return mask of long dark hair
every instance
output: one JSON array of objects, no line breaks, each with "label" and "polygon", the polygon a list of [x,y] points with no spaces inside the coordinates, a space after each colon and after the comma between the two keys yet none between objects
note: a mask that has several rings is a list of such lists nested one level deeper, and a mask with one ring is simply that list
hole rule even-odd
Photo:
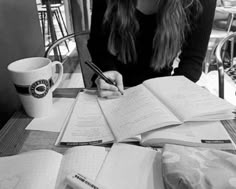
[{"label": "long dark hair", "polygon": [[[180,50],[183,43],[185,39],[185,33],[191,30],[189,19],[192,11],[199,14],[201,11],[201,5],[199,0],[157,0],[158,5],[158,9],[156,18],[157,20],[157,28],[153,40],[153,53],[151,65],[155,70],[159,70],[167,66],[171,66],[171,64],[177,55]],[[135,34],[139,29],[139,25],[137,20],[135,16],[135,12],[137,4],[137,0],[107,0],[107,9],[104,16],[104,24],[107,24],[110,28],[110,32],[108,42],[108,50],[113,54],[118,56],[119,60],[124,63],[135,62],[137,59],[135,44]]]}]

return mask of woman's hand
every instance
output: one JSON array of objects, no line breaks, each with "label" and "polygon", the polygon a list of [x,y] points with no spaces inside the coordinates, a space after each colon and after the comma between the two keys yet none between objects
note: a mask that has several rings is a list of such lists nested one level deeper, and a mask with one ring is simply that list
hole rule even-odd
[{"label": "woman's hand", "polygon": [[99,77],[95,80],[96,86],[97,84],[98,96],[105,98],[116,98],[120,96],[124,93],[124,89],[122,76],[119,72],[115,71],[106,71],[108,72],[104,72],[104,75],[115,83],[116,83],[116,86],[114,85],[109,84],[104,81],[104,80]]}]

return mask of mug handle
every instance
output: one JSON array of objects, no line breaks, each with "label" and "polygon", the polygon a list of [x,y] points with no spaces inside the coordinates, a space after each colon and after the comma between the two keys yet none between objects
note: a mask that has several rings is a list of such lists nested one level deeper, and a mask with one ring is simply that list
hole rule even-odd
[{"label": "mug handle", "polygon": [[57,88],[61,81],[63,76],[63,67],[62,63],[58,61],[54,61],[53,63],[52,61],[52,67],[56,66],[57,64],[59,67],[59,74],[56,81],[55,82],[52,86],[51,89],[53,91]]}]

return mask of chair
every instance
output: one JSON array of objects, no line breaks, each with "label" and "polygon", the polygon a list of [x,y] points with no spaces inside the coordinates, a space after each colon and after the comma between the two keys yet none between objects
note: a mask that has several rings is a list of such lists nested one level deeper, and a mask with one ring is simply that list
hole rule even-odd
[{"label": "chair", "polygon": [[[37,4],[38,13],[43,35],[44,43],[46,43],[45,37],[46,35],[46,28],[47,30],[47,35],[52,38],[52,42],[61,36],[65,37],[68,33],[66,25],[61,11],[61,8],[63,5],[61,1],[50,0],[50,13],[52,18],[52,22],[51,24],[48,18],[48,11],[46,5],[46,1],[42,1],[41,3]],[[55,35],[55,36],[56,37],[52,36],[52,32],[55,32]],[[58,29],[59,32],[56,32],[54,31]],[[59,36],[56,34],[59,34],[60,31],[60,35]],[[53,31],[52,31],[50,30],[55,30]],[[46,44],[45,44],[46,46],[48,45]]]},{"label": "chair", "polygon": [[223,30],[213,29],[212,29],[208,45],[206,56],[204,62],[204,67],[203,69],[206,74],[213,69],[210,67],[215,67],[216,65],[216,63],[214,55],[215,49],[220,40],[221,40],[227,36],[228,34],[229,36],[229,32]]},{"label": "chair", "polygon": [[[93,78],[94,73],[84,62],[87,60],[91,60],[91,57],[89,52],[87,48],[87,41],[89,36],[89,32],[87,31],[81,31],[83,32],[79,32],[71,34],[70,34],[57,40],[47,48],[47,49],[44,56],[49,58],[54,61],[55,60],[62,62],[64,69],[64,73],[68,73],[81,72],[82,74],[84,86],[85,88],[89,89],[93,87],[92,76]],[[68,44],[69,48],[68,50],[65,46],[65,42]]]},{"label": "chair", "polygon": [[[233,63],[234,51],[232,48],[232,47],[234,44],[234,39],[236,36],[236,32],[233,32],[221,40],[216,47],[215,53],[217,65],[217,67],[219,79],[218,86],[219,84],[219,97],[224,98],[224,76],[225,72],[235,83],[236,81],[236,65]],[[230,67],[225,69],[224,63],[225,61],[226,51],[231,53],[230,54],[231,58],[230,59],[230,63],[231,63]],[[227,51],[229,47],[231,47],[231,51]],[[231,42],[231,46],[230,44]]]},{"label": "chair", "polygon": [[[87,41],[89,38],[89,30],[90,32],[89,22],[91,15],[92,7],[88,6],[87,1],[83,0],[83,7],[80,7],[79,1],[72,0],[70,8],[71,13],[71,17],[73,28],[74,33],[70,34],[59,39],[53,42],[47,49],[45,53],[45,57],[48,57],[53,60],[58,60],[62,62],[64,67],[64,72],[68,73],[77,72],[81,72],[82,74],[84,86],[87,89],[94,88],[94,84],[92,80],[95,73],[85,64],[85,60],[90,60],[91,62],[91,57],[87,47]],[[65,44],[68,44],[69,49],[66,48]],[[83,16],[82,12],[87,14]],[[83,27],[83,23],[85,23],[85,27]],[[90,13],[87,15],[88,11]]]},{"label": "chair", "polygon": [[[233,14],[224,10],[224,8],[222,6],[222,2],[221,0],[217,0],[217,5],[214,17],[214,20],[209,42],[206,57],[204,62],[205,62],[203,69],[205,73],[207,73],[212,70],[215,70],[217,66],[216,67],[215,53],[215,49],[219,42],[221,40],[226,37],[234,31],[235,31],[235,25],[233,24],[234,18]],[[224,63],[227,64],[227,62]]]}]

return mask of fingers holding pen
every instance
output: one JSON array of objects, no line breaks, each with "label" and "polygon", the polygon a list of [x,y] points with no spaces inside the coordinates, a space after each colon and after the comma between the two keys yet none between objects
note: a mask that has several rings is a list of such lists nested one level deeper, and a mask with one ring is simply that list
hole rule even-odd
[{"label": "fingers holding pen", "polygon": [[99,76],[95,81],[96,84],[98,89],[98,94],[99,96],[107,98],[119,96],[124,94],[124,90],[123,83],[122,75],[119,72],[115,71],[102,72],[102,70],[92,62],[90,61],[85,61],[85,62],[94,72],[98,76]]},{"label": "fingers holding pen", "polygon": [[98,96],[105,98],[116,98],[122,95],[123,95],[124,91],[123,81],[122,76],[119,72],[113,71],[107,71],[109,72],[104,72],[104,75],[108,78],[113,81],[115,85],[110,84],[105,81],[99,77],[95,80],[95,82],[97,86],[98,92]]},{"label": "fingers holding pen", "polygon": [[102,79],[99,77],[98,77],[96,81],[97,87],[99,90],[111,91],[118,92],[118,88],[114,85],[110,84],[106,82]]},{"label": "fingers holding pen", "polygon": [[104,98],[116,98],[120,96],[121,94],[116,86],[106,83],[103,79],[99,78],[96,80],[97,88],[98,96]]}]

